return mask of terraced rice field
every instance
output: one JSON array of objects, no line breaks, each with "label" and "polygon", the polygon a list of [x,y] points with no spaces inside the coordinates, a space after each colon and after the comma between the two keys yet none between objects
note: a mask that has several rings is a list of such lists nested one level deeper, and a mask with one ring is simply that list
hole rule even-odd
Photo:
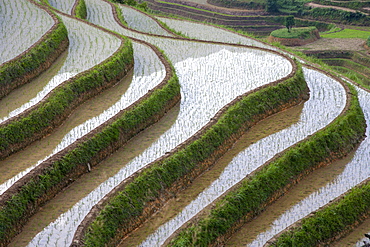
[{"label": "terraced rice field", "polygon": [[[116,166],[113,173],[108,163],[97,168],[102,174],[99,183],[92,186],[84,186],[84,193],[78,193],[64,203],[69,206],[47,211],[52,217],[42,216],[43,209],[34,215],[11,246],[69,246],[77,228],[93,206],[118,185],[149,164],[165,155],[200,131],[224,107],[240,95],[290,75],[293,69],[292,61],[264,43],[220,29],[190,22],[182,22],[161,18],[168,26],[187,35],[195,40],[177,38],[158,24],[154,19],[128,7],[120,6],[128,27],[119,24],[114,17],[111,5],[103,0],[85,0],[87,7],[87,21],[106,29],[133,38],[134,58],[135,64],[131,81],[121,92],[116,92],[116,100],[82,120],[74,121],[75,115],[71,115],[67,121],[75,122],[55,141],[46,157],[30,164],[24,164],[20,170],[12,169],[12,163],[6,169],[12,171],[2,179],[1,193],[5,192],[12,184],[46,159],[61,151],[109,120],[154,89],[166,76],[166,69],[155,51],[144,42],[155,45],[162,50],[174,66],[181,88],[181,101],[172,123],[161,121],[154,128],[162,128],[161,133],[141,147],[131,147],[141,151],[133,155],[122,149],[112,154],[109,159],[115,160]],[[347,102],[346,89],[336,80],[314,69],[304,67],[304,75],[310,90],[310,97],[305,103],[297,123],[261,139],[241,150],[210,185],[192,199],[189,205],[176,209],[180,212],[172,219],[165,219],[160,227],[140,237],[136,244],[143,246],[159,246],[169,240],[173,233],[201,212],[236,184],[249,175],[277,154],[328,125],[343,111]],[[38,100],[42,99],[60,83],[100,63],[117,50],[121,42],[118,38],[87,23],[59,14],[69,31],[70,47],[62,66],[50,82],[54,86],[46,86],[37,96]],[[353,158],[345,167],[342,174],[283,214],[278,222],[272,224],[271,230],[258,236],[251,246],[261,246],[277,233],[301,218],[332,200],[369,177],[369,172],[366,166],[369,156],[368,139],[365,139],[355,153]],[[357,88],[361,105],[369,126],[369,93],[363,89]],[[65,14],[69,14],[75,1],[61,1],[49,0],[51,5]],[[79,185],[77,180],[43,207],[47,208],[65,195],[73,193]],[[42,218],[48,218],[41,226],[33,227]],[[28,6],[22,12],[34,11],[38,7]],[[107,96],[103,93],[96,98],[104,101]],[[88,173],[81,178],[82,182],[92,176]],[[6,160],[0,163],[1,168],[6,167]],[[25,159],[20,152],[13,156],[19,155],[19,159]],[[129,159],[117,158],[129,154]],[[88,107],[91,103],[87,102],[84,107]],[[30,41],[29,46],[37,41]]]},{"label": "terraced rice field", "polygon": [[5,0],[1,2],[0,9],[0,42],[2,45],[0,52],[0,64],[4,63],[16,57],[24,52],[41,38],[53,25],[54,21],[50,15],[45,11],[37,7],[27,0],[15,1]]}]

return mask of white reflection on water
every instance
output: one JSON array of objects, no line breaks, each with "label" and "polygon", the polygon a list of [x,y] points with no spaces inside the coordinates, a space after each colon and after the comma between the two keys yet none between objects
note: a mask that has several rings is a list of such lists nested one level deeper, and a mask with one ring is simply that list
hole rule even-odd
[{"label": "white reflection on water", "polygon": [[[250,49],[243,53],[239,52],[231,52],[225,49],[211,49],[210,55],[193,58],[188,58],[175,64],[175,68],[180,81],[182,98],[179,115],[174,125],[146,150],[140,155],[135,158],[115,175],[104,182],[87,196],[81,200],[71,209],[62,215],[47,227],[34,238],[29,246],[36,246],[49,240],[48,244],[62,245],[66,239],[70,241],[78,225],[93,206],[106,194],[123,180],[147,164],[169,151],[192,135],[208,122],[216,113],[221,108],[239,95],[250,90],[289,74],[292,68],[289,62],[278,56]],[[271,73],[264,73],[268,68],[268,72],[276,60],[279,60],[282,68]]]},{"label": "white reflection on water", "polygon": [[72,15],[72,10],[73,6],[77,0],[48,0],[48,1],[52,7],[53,7],[66,14]]},{"label": "white reflection on water", "polygon": [[91,26],[65,16],[60,16],[67,28],[69,41],[68,55],[63,65],[57,73],[37,95],[26,103],[11,112],[7,116],[0,120],[1,123],[12,117],[16,116],[32,106],[33,106],[40,102],[43,98],[60,84],[78,74],[93,67],[109,57],[118,49],[122,42],[116,37]]},{"label": "white reflection on water", "polygon": [[[369,137],[367,137],[360,145],[355,154],[351,162],[347,164],[342,173],[326,185],[313,193],[289,209],[276,220],[272,224],[268,230],[258,235],[256,239],[250,244],[247,246],[262,246],[275,235],[286,228],[290,225],[306,216],[320,207],[326,204],[368,178],[370,175],[370,168],[369,164],[370,156],[370,142]],[[370,120],[370,113],[369,109],[370,101],[370,94],[361,89],[357,88],[359,95],[359,101],[365,115],[367,125],[366,136],[370,134],[369,128]]]},{"label": "white reflection on water", "polygon": [[[0,185],[0,194],[4,193],[8,188],[31,170],[53,155],[62,150],[106,121],[115,115],[121,110],[129,106],[145,94],[149,90],[153,88],[163,80],[165,76],[165,69],[162,63],[158,59],[155,53],[150,49],[143,45],[135,43],[134,46],[136,50],[140,50],[147,56],[135,56],[135,60],[134,77],[129,87],[121,99],[109,108],[99,115],[75,127],[63,137],[62,141],[58,144],[51,154],[25,170]],[[146,66],[144,65],[149,63],[153,66]]]},{"label": "white reflection on water", "polygon": [[20,0],[16,1],[12,0],[2,0],[0,3],[0,65],[14,58],[24,52],[34,44],[39,41],[42,36],[54,25],[54,21],[50,15],[44,10],[27,0]]},{"label": "white reflection on water", "polygon": [[251,145],[232,160],[220,176],[181,212],[175,217],[160,227],[141,244],[141,246],[159,246],[164,243],[166,239],[180,227],[230,188],[267,161],[272,158],[275,154],[280,152],[311,134],[324,127],[340,114],[344,107],[346,102],[345,90],[341,84],[321,73],[313,70],[304,69],[306,80],[310,88],[311,93],[311,97],[304,105],[300,119],[297,123],[288,128],[267,137]]}]

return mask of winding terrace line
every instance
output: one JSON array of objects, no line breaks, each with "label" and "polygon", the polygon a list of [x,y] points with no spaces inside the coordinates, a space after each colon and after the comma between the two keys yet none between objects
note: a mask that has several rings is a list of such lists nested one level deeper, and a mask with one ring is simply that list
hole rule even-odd
[{"label": "winding terrace line", "polygon": [[[369,175],[364,175],[365,177]],[[364,104],[361,105],[364,107]],[[183,25],[182,27],[184,27]],[[193,28],[192,30],[194,30]],[[173,227],[172,225],[171,227]],[[152,242],[151,244],[153,244]],[[182,31],[182,30],[181,29],[181,31]],[[171,230],[172,230],[172,229],[171,228]],[[145,245],[145,244],[144,243],[144,245]]]},{"label": "winding terrace line", "polygon": [[[189,61],[188,67],[191,63],[193,63],[193,61]],[[77,209],[80,213],[82,209],[82,208],[78,209]],[[222,52],[221,55],[228,54],[223,52]],[[76,215],[76,213],[73,213],[73,211],[76,209],[73,209],[72,213],[74,215]],[[34,243],[37,243],[38,239],[37,241],[36,238]],[[215,51],[219,51],[219,48],[215,50]],[[183,127],[182,129],[181,127],[181,131],[184,131]],[[196,118],[199,116],[192,116]],[[198,48],[200,49],[204,48],[202,47]],[[264,53],[266,56],[266,53],[265,52],[261,52]],[[211,114],[212,117],[215,114]],[[223,103],[219,103],[222,105],[223,105]],[[181,108],[180,110],[180,115],[181,113]],[[196,123],[194,122],[192,123],[190,124],[192,124]],[[152,153],[150,156],[153,155]],[[230,87],[229,91],[231,89]],[[177,130],[176,130],[177,132],[179,131]],[[184,59],[179,59],[182,60]],[[174,144],[169,144],[172,145]],[[77,208],[79,207],[74,207]],[[213,50],[212,52],[214,52]],[[194,90],[193,88],[192,90]],[[197,124],[199,124],[198,122]],[[53,238],[52,236],[51,238]],[[176,65],[175,66],[176,68]],[[67,232],[67,229],[66,230]]]},{"label": "winding terrace line", "polygon": [[351,161],[346,165],[342,173],[335,177],[324,186],[321,187],[293,206],[281,215],[271,224],[269,229],[259,235],[250,246],[262,246],[276,234],[283,230],[290,225],[295,223],[304,217],[327,204],[341,195],[370,177],[370,170],[368,164],[370,157],[368,151],[370,147],[369,134],[370,114],[369,110],[370,94],[369,90],[364,90],[357,86],[356,87],[359,94],[359,101],[364,112],[367,125],[366,134],[366,138],[360,145]]},{"label": "winding terrace line", "polygon": [[[44,71],[51,67],[54,61],[67,49],[69,42],[66,34],[59,44],[57,40],[49,40],[58,33],[61,37],[64,26],[54,13],[47,9],[26,0],[16,2],[12,1],[9,3],[3,2],[4,7],[1,7],[0,22],[1,23],[0,42],[3,46],[0,53],[0,70],[1,72],[0,99],[7,95],[12,91],[20,86],[28,83]],[[24,20],[25,18],[30,25],[29,20],[33,20],[33,27],[27,27]],[[50,42],[50,48],[44,46],[43,42]],[[23,7],[32,9],[30,11],[23,10]],[[43,61],[37,60],[47,55]],[[43,51],[49,54],[41,54]],[[54,51],[52,46],[56,46]],[[40,21],[43,16],[44,18]]]},{"label": "winding terrace line", "polygon": [[[330,79],[319,81],[320,75],[306,69],[305,74],[306,80],[310,88],[310,99],[306,102],[299,122],[291,127],[280,132],[269,136],[254,144],[249,147],[233,160],[217,180],[216,180],[205,190],[179,214],[173,219],[162,226],[153,234],[144,241],[140,246],[160,246],[180,227],[236,184],[246,177],[260,166],[267,162],[278,153],[279,153],[329,124],[342,112],[346,104],[345,97],[346,94],[344,89],[340,84],[335,86],[335,81]],[[330,116],[325,114],[331,105],[337,105],[330,111]]]},{"label": "winding terrace line", "polygon": [[[146,98],[140,96],[146,94],[151,96],[151,91],[154,87],[159,88],[163,86],[158,87],[156,82],[160,82],[163,79],[162,85],[173,73],[168,71],[170,71],[169,65],[163,58],[159,52],[152,46],[146,47],[142,43],[144,42],[140,42],[135,45],[137,50],[141,52],[140,56],[137,57],[136,62],[135,69],[137,77],[135,83],[130,84],[136,87],[129,88],[130,94],[125,93],[127,98],[123,97],[114,105],[107,111],[102,114],[106,116],[94,117],[89,124],[89,120],[84,126],[79,126],[72,131],[72,138],[70,135],[69,139],[75,139],[81,137],[81,132],[85,133],[93,129],[97,126],[105,121],[110,118],[109,115],[114,115],[122,109],[129,105],[139,97],[141,101]],[[153,66],[153,57],[154,61],[158,60],[157,64],[161,64],[158,69],[157,66]],[[147,64],[151,64],[151,67],[146,66]],[[163,67],[166,66],[166,69]],[[145,85],[144,87],[141,85]]]}]

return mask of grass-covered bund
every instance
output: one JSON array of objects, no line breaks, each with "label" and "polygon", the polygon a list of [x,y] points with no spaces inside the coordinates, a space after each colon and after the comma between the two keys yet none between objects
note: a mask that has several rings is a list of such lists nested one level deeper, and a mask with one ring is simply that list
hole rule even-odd
[{"label": "grass-covered bund", "polygon": [[[157,53],[165,64],[167,73],[165,79],[155,88],[129,107],[123,110],[114,117],[78,142],[71,145],[64,151],[62,151],[47,160],[21,179],[0,197],[0,246],[5,246],[21,229],[25,222],[47,201],[52,198],[72,181],[82,174],[89,171],[89,166],[93,166],[97,164],[127,142],[131,138],[139,132],[160,119],[165,113],[179,101],[180,97],[180,86],[176,75],[172,67],[157,50]],[[98,72],[95,67],[91,76],[85,77],[73,89],[69,86],[60,90],[55,94],[72,99],[75,97],[75,90],[85,90],[84,82],[89,82],[88,78]],[[107,65],[112,76],[124,66],[125,57],[115,56],[115,59],[109,61]],[[126,47],[131,53],[123,52],[124,55],[132,54],[131,45]],[[97,83],[102,82],[102,80],[97,80]],[[110,74],[104,75],[109,78]],[[62,102],[62,105],[67,104],[66,102]]]},{"label": "grass-covered bund", "polygon": [[258,121],[287,107],[297,104],[302,101],[302,97],[307,94],[308,89],[303,76],[302,69],[295,66],[293,75],[262,87],[240,96],[230,104],[224,107],[209,124],[170,154],[154,162],[133,175],[127,181],[123,181],[108,198],[110,198],[104,205],[101,211],[96,207],[97,211],[85,228],[81,238],[74,242],[75,246],[95,246],[114,245],[125,235],[137,227],[167,200],[187,185],[197,176],[212,165],[217,159],[221,157],[240,136]]},{"label": "grass-covered bund", "polygon": [[63,83],[51,92],[46,98],[36,105],[18,116],[10,119],[0,125],[0,158],[3,158],[20,149],[50,132],[54,128],[60,125],[75,107],[98,93],[103,89],[113,85],[125,75],[133,67],[133,53],[131,41],[125,37],[120,47],[113,55],[101,63],[86,71],[77,75]]},{"label": "grass-covered bund", "polygon": [[55,23],[49,31],[42,36],[40,40],[24,52],[15,58],[1,65],[0,66],[0,99],[8,94],[16,88],[30,81],[51,66],[61,53],[67,49],[69,43],[68,38],[67,30],[61,19],[46,8],[42,8],[51,15]]},{"label": "grass-covered bund", "polygon": [[86,4],[84,0],[76,0],[75,5],[73,7],[72,11],[72,15],[78,18],[82,19],[86,19],[87,15],[87,11]]},{"label": "grass-covered bund", "polygon": [[271,240],[268,246],[321,246],[330,244],[330,242],[336,240],[344,234],[350,232],[350,230],[369,216],[370,210],[370,179],[368,179],[352,189],[328,205],[318,210],[314,213],[300,221],[292,227],[284,232],[275,239]]},{"label": "grass-covered bund", "polygon": [[[359,104],[356,90],[350,85],[350,91],[349,106],[347,110],[333,121],[331,124],[302,141],[282,154],[277,158],[260,169],[240,183],[229,193],[223,198],[218,201],[215,206],[207,216],[203,218],[195,225],[190,226],[181,231],[170,244],[172,246],[216,246],[223,243],[228,237],[232,233],[245,222],[250,220],[266,208],[267,205],[285,193],[288,188],[296,183],[303,176],[310,171],[328,163],[333,160],[341,158],[354,149],[364,136],[366,125],[363,113]],[[301,246],[311,246],[313,245],[307,244]]]}]

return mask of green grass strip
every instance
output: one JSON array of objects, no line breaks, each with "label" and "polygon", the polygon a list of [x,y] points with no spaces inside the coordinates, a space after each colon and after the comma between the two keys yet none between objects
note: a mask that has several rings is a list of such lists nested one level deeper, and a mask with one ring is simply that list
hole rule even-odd
[{"label": "green grass strip", "polygon": [[[106,157],[140,131],[154,121],[158,115],[163,114],[164,109],[176,99],[180,97],[180,87],[178,79],[173,70],[172,76],[164,86],[153,91],[150,96],[144,99],[138,104],[123,113],[119,118],[99,132],[70,151],[57,160],[53,162],[52,166],[45,170],[42,175],[33,178],[8,200],[0,210],[0,244],[9,242],[12,237],[17,234],[23,223],[36,211],[40,204],[45,202],[47,198],[61,190],[68,182],[69,177],[75,179],[73,176],[75,170],[86,170],[87,164],[97,163]],[[109,62],[121,67],[119,57]],[[67,90],[73,96],[73,90]],[[62,94],[67,97],[69,94]],[[54,103],[59,104],[59,102]]]},{"label": "green grass strip", "polygon": [[355,187],[345,194],[344,197],[317,211],[313,216],[305,218],[302,220],[300,225],[289,230],[280,235],[270,246],[282,246],[286,247],[290,246],[294,247],[315,246],[321,245],[324,243],[329,244],[330,240],[344,232],[348,231],[352,225],[354,225],[362,218],[370,213],[370,181],[359,186]]},{"label": "green grass strip", "polygon": [[242,221],[246,215],[258,215],[273,198],[282,193],[285,188],[296,181],[301,175],[316,167],[322,162],[333,159],[333,157],[344,155],[354,148],[361,139],[364,134],[366,126],[364,116],[358,101],[357,93],[352,86],[351,91],[352,96],[350,107],[346,114],[342,115],[336,119],[328,126],[284,153],[281,157],[269,164],[249,178],[243,181],[240,186],[218,202],[216,206],[209,215],[199,221],[197,225],[190,226],[184,230],[171,242],[171,246],[209,246],[213,244],[221,237],[229,233],[234,226]]},{"label": "green grass strip", "polygon": [[68,38],[67,30],[65,26],[59,17],[57,17],[59,22],[54,30],[50,32],[43,38],[42,42],[37,43],[37,44],[21,56],[7,62],[0,66],[0,98],[1,98],[8,94],[14,87],[15,81],[25,80],[26,77],[31,74],[41,66],[47,62],[50,56],[54,54]]},{"label": "green grass strip", "polygon": [[31,142],[45,134],[49,130],[57,126],[75,106],[81,103],[95,93],[100,89],[105,87],[107,83],[114,83],[117,76],[126,72],[132,67],[133,61],[133,51],[131,41],[125,38],[119,50],[106,60],[89,70],[79,74],[56,88],[48,98],[40,103],[28,114],[12,121],[7,124],[0,126],[0,156],[3,157],[10,154],[13,149],[15,150],[21,146]]},{"label": "green grass strip", "polygon": [[110,200],[90,226],[83,241],[86,246],[102,246],[112,244],[117,233],[122,229],[130,228],[137,217],[143,214],[144,207],[149,203],[159,197],[161,193],[169,189],[177,182],[187,176],[191,176],[192,172],[200,167],[204,161],[211,157],[231,138],[235,135],[237,136],[258,119],[262,118],[280,107],[293,100],[298,100],[307,89],[301,68],[300,67],[295,75],[285,81],[273,86],[269,86],[244,97],[234,105],[228,108],[218,121],[208,129],[197,139],[163,160],[155,163],[141,173],[120,192]]},{"label": "green grass strip", "polygon": [[75,17],[82,19],[86,19],[87,15],[87,11],[86,4],[84,0],[76,0],[78,1],[77,4],[74,9],[74,13],[73,13]]},{"label": "green grass strip", "polygon": [[309,38],[313,35],[312,33],[315,29],[316,31],[316,27],[302,27],[298,28],[292,28],[290,32],[285,28],[283,29],[279,29],[272,32],[271,31],[271,36],[281,38],[290,38],[305,39]]},{"label": "green grass strip", "polygon": [[326,38],[345,38],[343,39],[352,38],[359,38],[365,40],[367,40],[369,36],[369,31],[364,31],[352,29],[343,29],[343,30],[338,32],[325,34],[326,33],[321,34],[321,37]]}]

